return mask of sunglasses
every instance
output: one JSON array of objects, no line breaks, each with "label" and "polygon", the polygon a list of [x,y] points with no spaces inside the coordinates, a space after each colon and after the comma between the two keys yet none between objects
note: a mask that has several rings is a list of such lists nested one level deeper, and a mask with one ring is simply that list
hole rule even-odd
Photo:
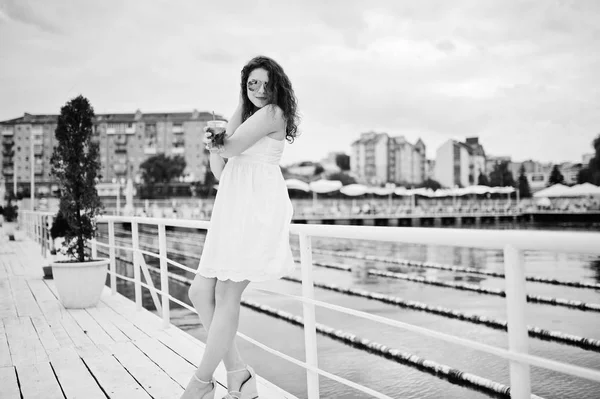
[{"label": "sunglasses", "polygon": [[270,91],[270,86],[268,86],[269,82],[265,82],[260,80],[254,79],[252,79],[247,82],[247,86],[248,90],[253,91],[257,91],[259,90],[262,85],[263,87],[266,92]]}]

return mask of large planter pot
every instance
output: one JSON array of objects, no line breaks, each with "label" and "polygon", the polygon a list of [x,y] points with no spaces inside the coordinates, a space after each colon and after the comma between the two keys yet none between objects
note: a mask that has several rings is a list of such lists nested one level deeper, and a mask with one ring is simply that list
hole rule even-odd
[{"label": "large planter pot", "polygon": [[59,296],[61,302],[65,308],[81,308],[94,307],[99,301],[106,280],[108,259],[93,260],[95,261],[83,262],[61,261],[51,263],[53,277]]},{"label": "large planter pot", "polygon": [[8,237],[10,241],[14,241],[15,239],[15,234],[17,226],[17,222],[8,222],[5,220],[3,224],[3,228]]}]

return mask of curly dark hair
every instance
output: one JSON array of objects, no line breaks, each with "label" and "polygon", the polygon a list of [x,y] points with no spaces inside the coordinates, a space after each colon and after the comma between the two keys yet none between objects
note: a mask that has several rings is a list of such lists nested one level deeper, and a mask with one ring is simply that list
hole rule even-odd
[{"label": "curly dark hair", "polygon": [[292,144],[297,134],[299,119],[299,115],[297,109],[297,99],[294,93],[291,82],[281,66],[277,62],[270,58],[263,56],[257,56],[248,62],[241,71],[241,92],[243,100],[242,121],[246,120],[259,109],[248,98],[246,89],[249,76],[251,72],[258,68],[264,69],[268,72],[270,91],[268,103],[279,106],[283,112],[283,115],[286,122],[286,139]]}]

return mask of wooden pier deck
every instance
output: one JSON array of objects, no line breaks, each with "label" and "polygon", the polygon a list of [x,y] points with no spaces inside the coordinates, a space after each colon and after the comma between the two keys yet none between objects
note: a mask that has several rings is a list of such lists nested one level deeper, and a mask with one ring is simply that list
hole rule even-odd
[{"label": "wooden pier deck", "polygon": [[[98,307],[87,309],[65,309],[59,301],[53,280],[42,280],[42,267],[44,263],[36,243],[22,236],[20,241],[9,242],[0,227],[0,399],[59,398],[75,399],[118,398],[134,399],[141,398],[170,399],[179,398],[202,355],[204,344],[174,326],[164,329],[160,318],[147,310],[136,311],[135,303],[118,294],[113,296],[106,286]],[[259,377],[259,398],[294,398],[294,396]],[[219,384],[215,398],[222,398],[226,393],[226,373],[221,363],[215,376]]]}]

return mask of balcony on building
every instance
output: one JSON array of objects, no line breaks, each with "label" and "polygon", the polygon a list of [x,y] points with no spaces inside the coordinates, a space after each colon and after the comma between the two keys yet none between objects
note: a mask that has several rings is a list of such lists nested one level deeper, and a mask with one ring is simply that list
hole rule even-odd
[{"label": "balcony on building", "polygon": [[14,140],[12,136],[3,136],[2,143],[2,144],[6,146],[10,146],[14,144]]},{"label": "balcony on building", "polygon": [[174,124],[172,128],[172,133],[177,134],[185,133],[184,132],[183,125],[181,124]]},{"label": "balcony on building", "polygon": [[14,134],[14,128],[12,127],[3,127],[1,130],[1,135],[4,136],[13,136]]},{"label": "balcony on building", "polygon": [[34,154],[37,155],[42,155],[43,153],[43,145],[34,143]]},{"label": "balcony on building", "polygon": [[43,165],[35,165],[34,168],[34,173],[37,175],[43,174]]},{"label": "balcony on building", "polygon": [[125,129],[125,134],[135,134],[136,130],[136,127],[134,123],[128,123]]},{"label": "balcony on building", "polygon": [[6,175],[12,175],[14,174],[14,170],[11,166],[11,168],[3,168],[3,174]]},{"label": "balcony on building", "polygon": [[127,145],[125,144],[117,144],[115,148],[115,153],[127,153]]},{"label": "balcony on building", "polygon": [[148,147],[144,147],[144,154],[149,155],[155,155],[157,152],[157,147],[155,146],[146,146]]}]

